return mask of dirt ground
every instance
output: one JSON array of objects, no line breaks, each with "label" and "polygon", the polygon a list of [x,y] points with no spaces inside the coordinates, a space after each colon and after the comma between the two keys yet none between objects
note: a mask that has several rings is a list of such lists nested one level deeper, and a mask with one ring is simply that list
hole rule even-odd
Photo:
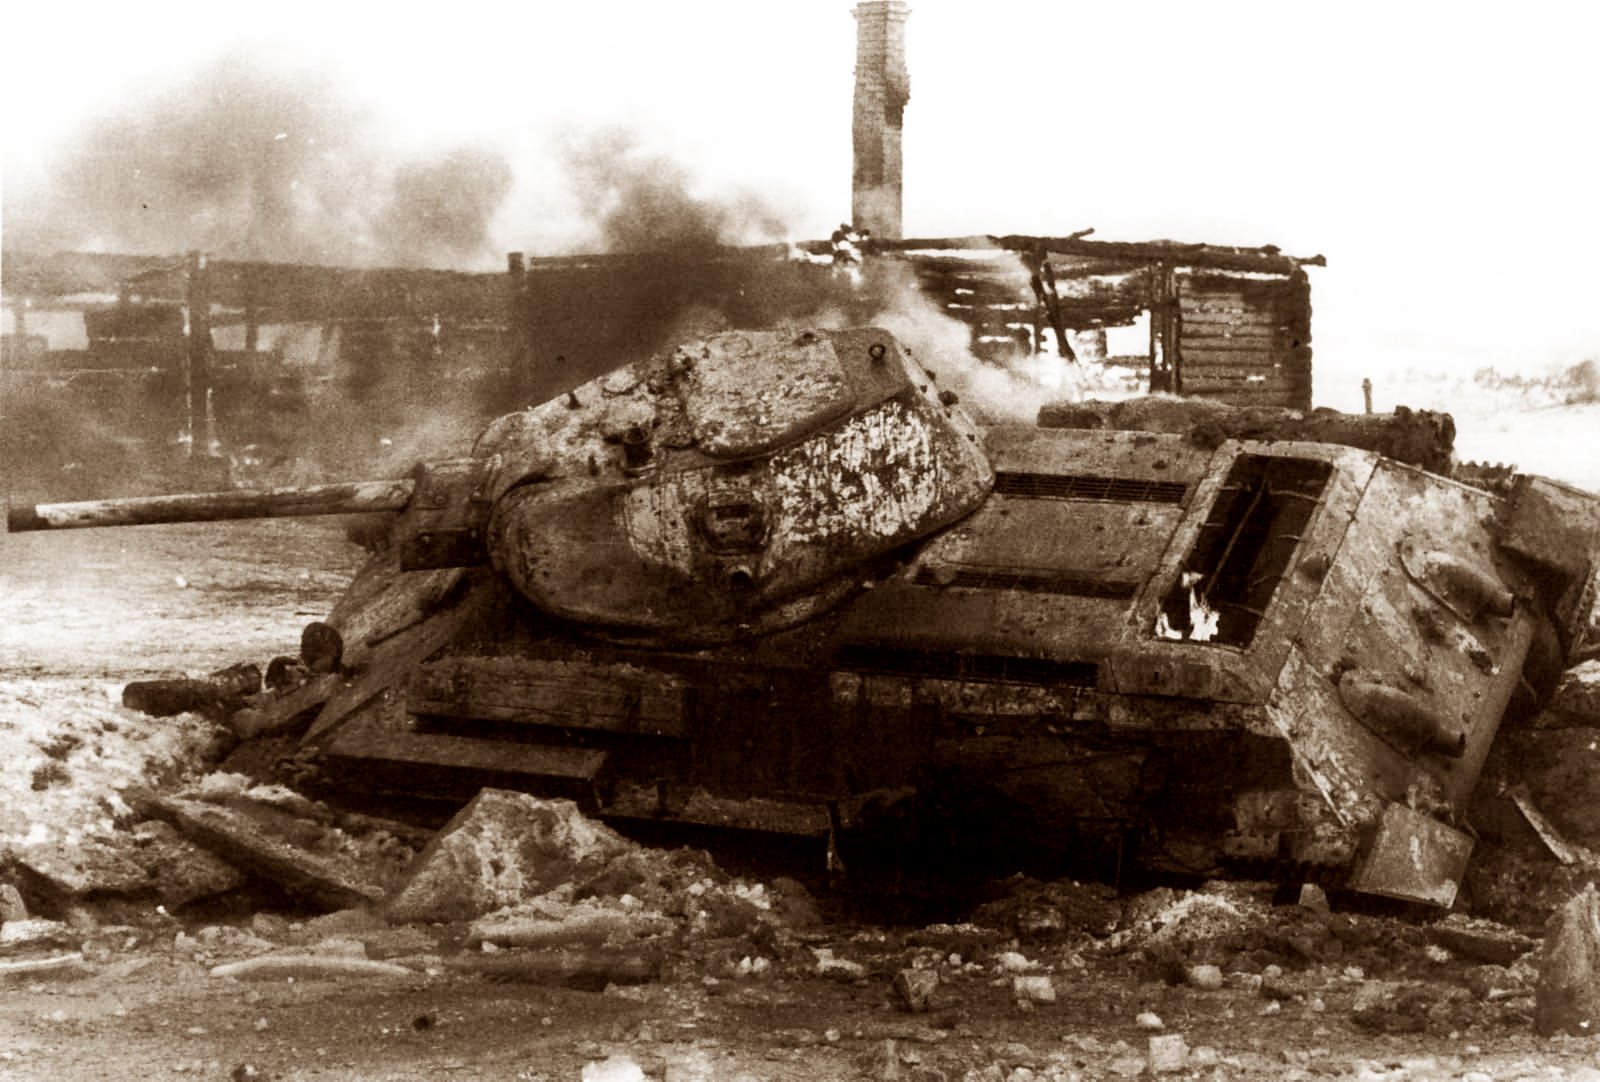
[{"label": "dirt ground", "polygon": [[[1533,955],[1439,936],[1437,923],[1272,904],[1271,890],[1245,885],[1108,898],[1104,891],[1067,884],[1037,897],[1015,886],[992,908],[959,925],[794,924],[775,936],[681,939],[667,946],[661,980],[591,991],[485,977],[447,964],[461,948],[460,930],[445,925],[367,933],[365,955],[399,962],[402,975],[245,981],[210,974],[211,967],[271,945],[326,944],[340,929],[305,911],[62,913],[61,947],[83,959],[52,975],[6,973],[15,946],[0,939],[0,1079],[674,1079],[1089,1079],[1149,1076],[1214,1079],[1600,1079],[1600,1044],[1533,1035]],[[85,836],[126,824],[127,808],[108,794],[132,780],[174,785],[220,751],[215,728],[199,718],[146,719],[119,706],[121,684],[146,675],[206,672],[230,663],[293,652],[303,624],[324,615],[362,556],[334,522],[311,520],[0,537],[0,846]],[[926,1011],[910,1011],[893,985],[901,970],[933,970],[939,981]],[[1243,936],[1192,935],[1195,913],[1246,912]],[[1517,933],[1490,928],[1491,946]]]}]

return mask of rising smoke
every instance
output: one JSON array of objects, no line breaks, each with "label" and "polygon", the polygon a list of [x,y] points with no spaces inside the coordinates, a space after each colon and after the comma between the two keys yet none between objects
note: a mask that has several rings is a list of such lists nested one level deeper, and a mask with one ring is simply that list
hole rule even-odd
[{"label": "rising smoke", "polygon": [[587,220],[597,232],[598,250],[615,253],[663,252],[702,256],[713,247],[780,241],[787,235],[786,216],[772,202],[753,192],[722,193],[715,196],[696,193],[693,175],[681,164],[668,156],[647,149],[636,132],[612,128],[601,132],[567,135],[560,145],[570,185]]},{"label": "rising smoke", "polygon": [[55,164],[46,191],[6,207],[7,247],[38,250],[73,249],[156,255],[198,248],[227,259],[355,265],[449,266],[492,256],[488,226],[512,186],[510,166],[495,153],[466,147],[430,160],[403,160],[382,146],[372,117],[343,99],[327,80],[304,72],[276,70],[255,59],[230,55],[187,80],[93,123],[76,137]]},{"label": "rising smoke", "polygon": [[[1074,388],[1045,388],[1025,376],[975,359],[971,350],[971,329],[920,291],[910,265],[896,260],[869,260],[866,274],[853,279],[810,265],[793,274],[771,265],[729,265],[711,258],[718,248],[780,240],[791,235],[784,212],[769,199],[749,192],[701,194],[690,171],[673,158],[649,152],[635,133],[615,130],[567,138],[562,149],[569,181],[597,238],[590,251],[651,254],[651,260],[631,265],[596,315],[628,314],[626,336],[609,339],[601,350],[563,347],[566,358],[594,355],[597,362],[572,373],[572,382],[598,374],[613,363],[724,329],[819,326],[833,328],[874,324],[889,330],[984,420],[1032,422],[1043,402],[1074,394]],[[1027,276],[1019,261],[1015,274]]]},{"label": "rising smoke", "polygon": [[[578,251],[639,256],[622,271],[582,281],[573,296],[530,296],[535,352],[510,366],[533,379],[506,390],[469,390],[455,378],[468,361],[424,348],[378,358],[370,385],[346,380],[318,397],[316,423],[292,443],[299,448],[339,435],[324,464],[336,475],[367,475],[423,458],[459,452],[486,420],[683,340],[734,327],[881,325],[895,334],[950,387],[987,415],[1031,420],[1040,389],[972,358],[968,329],[919,293],[906,265],[880,260],[859,285],[817,266],[718,259],[717,249],[787,240],[792,216],[765,192],[710,190],[682,163],[648,147],[637,133],[615,129],[564,136],[554,148],[590,238]],[[507,245],[490,228],[515,183],[510,164],[495,151],[464,146],[427,160],[403,160],[383,146],[373,117],[348,103],[326,79],[232,56],[80,133],[56,165],[47,194],[6,210],[7,245],[20,250],[83,249],[135,254],[204,250],[221,259],[365,266],[458,267],[494,260]],[[414,312],[422,331],[451,313]]]}]

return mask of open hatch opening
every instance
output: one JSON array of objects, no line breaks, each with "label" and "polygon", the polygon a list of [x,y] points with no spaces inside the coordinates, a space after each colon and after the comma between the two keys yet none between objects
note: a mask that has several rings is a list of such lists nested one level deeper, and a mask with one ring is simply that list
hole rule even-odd
[{"label": "open hatch opening", "polygon": [[1175,584],[1163,600],[1155,631],[1164,638],[1214,642],[1239,647],[1248,646],[1296,552],[1332,472],[1331,464],[1320,460],[1243,454],[1233,464]]}]

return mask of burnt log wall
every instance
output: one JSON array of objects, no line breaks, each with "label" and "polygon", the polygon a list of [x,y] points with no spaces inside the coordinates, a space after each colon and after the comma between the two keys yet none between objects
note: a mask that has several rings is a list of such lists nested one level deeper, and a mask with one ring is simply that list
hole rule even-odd
[{"label": "burnt log wall", "polygon": [[1176,284],[1177,320],[1175,354],[1176,390],[1181,394],[1218,399],[1239,405],[1275,405],[1307,410],[1312,406],[1309,279],[1303,270],[1298,270],[1285,277],[1253,278],[1213,273],[1179,275]]}]

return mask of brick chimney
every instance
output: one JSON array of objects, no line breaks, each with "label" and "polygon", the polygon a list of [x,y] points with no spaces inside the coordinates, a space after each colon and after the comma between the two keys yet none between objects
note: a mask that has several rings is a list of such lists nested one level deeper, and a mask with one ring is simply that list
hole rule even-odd
[{"label": "brick chimney", "polygon": [[910,9],[900,0],[868,0],[855,7],[858,34],[853,123],[853,167],[852,222],[856,227],[870,229],[875,236],[896,240],[902,236],[902,115],[909,96],[909,79],[905,58],[905,23]]}]

